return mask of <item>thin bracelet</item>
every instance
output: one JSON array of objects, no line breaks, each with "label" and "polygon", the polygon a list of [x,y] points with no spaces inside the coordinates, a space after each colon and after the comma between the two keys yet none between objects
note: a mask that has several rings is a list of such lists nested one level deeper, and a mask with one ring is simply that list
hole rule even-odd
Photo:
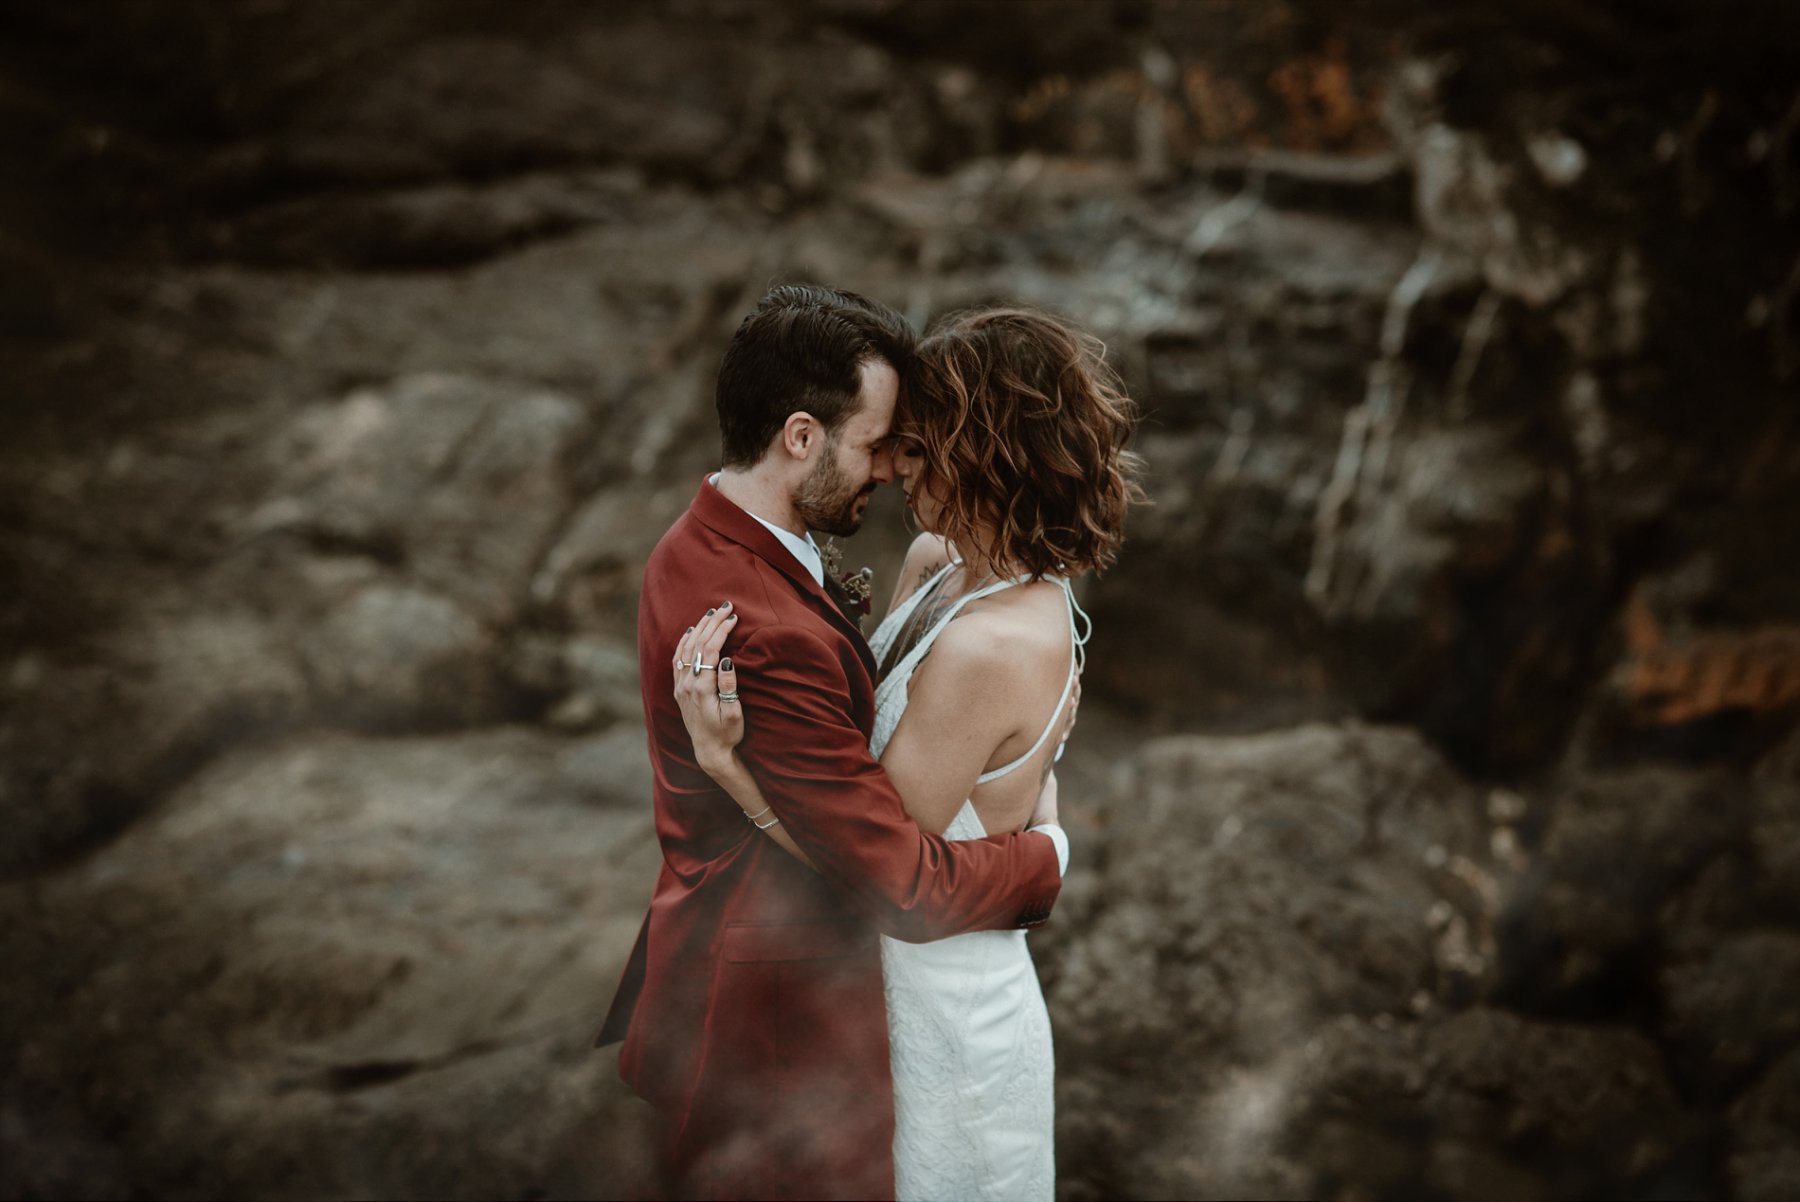
[{"label": "thin bracelet", "polygon": [[777,816],[766,823],[758,823],[752,820],[752,825],[756,827],[759,831],[766,831],[779,824],[781,820]]},{"label": "thin bracelet", "polygon": [[773,809],[771,804],[762,811],[750,815],[746,810],[745,815],[748,821],[755,825],[758,819],[767,814]]}]

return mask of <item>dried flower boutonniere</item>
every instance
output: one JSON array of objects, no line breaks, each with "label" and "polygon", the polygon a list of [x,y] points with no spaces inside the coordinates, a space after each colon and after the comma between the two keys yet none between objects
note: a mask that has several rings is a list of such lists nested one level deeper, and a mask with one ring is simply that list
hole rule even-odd
[{"label": "dried flower boutonniere", "polygon": [[827,583],[833,585],[841,606],[849,616],[859,622],[872,611],[873,570],[867,566],[848,572],[842,570],[842,550],[829,538],[820,551]]}]

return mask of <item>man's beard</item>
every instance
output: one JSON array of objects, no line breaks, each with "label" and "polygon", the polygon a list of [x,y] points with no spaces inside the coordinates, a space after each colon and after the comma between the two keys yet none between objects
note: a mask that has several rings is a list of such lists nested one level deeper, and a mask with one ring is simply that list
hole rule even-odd
[{"label": "man's beard", "polygon": [[824,455],[804,480],[793,500],[794,507],[809,528],[833,535],[848,536],[857,532],[862,520],[856,509],[857,500],[874,492],[874,481],[859,485],[837,466],[836,443],[834,439],[826,443]]}]

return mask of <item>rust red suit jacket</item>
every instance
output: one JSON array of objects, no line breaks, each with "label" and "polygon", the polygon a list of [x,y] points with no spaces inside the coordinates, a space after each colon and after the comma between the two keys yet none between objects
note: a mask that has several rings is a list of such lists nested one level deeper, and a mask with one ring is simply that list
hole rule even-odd
[{"label": "rust red suit jacket", "polygon": [[[708,483],[659,543],[647,562],[638,619],[641,681],[653,768],[656,828],[664,860],[645,921],[598,1042],[622,1039],[621,1074],[658,1111],[666,1167],[689,1197],[892,1198],[892,1095],[878,933],[918,942],[976,929],[1027,927],[1046,921],[1061,883],[1053,841],[1032,833],[953,843],[919,830],[867,747],[873,723],[875,665],[860,631],[772,534]],[[685,628],[724,599],[734,604],[740,619],[726,649],[736,662],[748,729],[739,750],[786,829],[819,868],[816,874],[751,827],[734,801],[698,768],[671,687],[672,651]]]}]

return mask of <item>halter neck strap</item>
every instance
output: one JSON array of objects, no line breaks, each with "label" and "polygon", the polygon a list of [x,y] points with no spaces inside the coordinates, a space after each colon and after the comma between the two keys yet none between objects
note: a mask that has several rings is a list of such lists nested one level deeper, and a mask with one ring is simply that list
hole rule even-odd
[{"label": "halter neck strap", "polygon": [[[918,662],[923,659],[937,637],[962,608],[968,604],[1023,582],[1025,577],[997,581],[967,593],[956,599],[920,637],[918,641],[888,673],[889,678],[903,680],[909,679]],[[932,591],[951,570],[960,565],[960,561],[952,561],[916,590],[903,606],[899,619],[901,623],[909,620],[913,611],[925,595]]]},{"label": "halter neck strap", "polygon": [[[1071,641],[1070,667],[1060,698],[1048,724],[1029,750],[1008,764],[980,775],[975,784],[983,784],[1007,775],[1033,758],[1057,728],[1077,677],[1085,664],[1085,646],[1091,634],[1091,620],[1075,600],[1068,580],[1058,577],[1046,577],[1062,589],[1066,601]],[[1028,581],[1030,576],[1022,576],[996,581],[957,598],[884,677],[879,689],[905,688],[912,674],[939,635],[962,608],[971,602]],[[925,596],[934,591],[951,570],[961,564],[953,560],[935,573],[903,602],[891,619],[903,627]]]},{"label": "halter neck strap", "polygon": [[[1039,752],[1058,725],[1073,688],[1076,679],[1085,662],[1085,645],[1091,635],[1092,621],[1075,600],[1069,582],[1063,578],[1053,578],[1063,591],[1067,603],[1071,638],[1071,658],[1069,671],[1061,695],[1048,724],[1028,751],[1008,764],[980,775],[975,783],[979,785],[1003,777],[1028,762]],[[1076,627],[1076,617],[1081,619],[1082,629]]]}]

